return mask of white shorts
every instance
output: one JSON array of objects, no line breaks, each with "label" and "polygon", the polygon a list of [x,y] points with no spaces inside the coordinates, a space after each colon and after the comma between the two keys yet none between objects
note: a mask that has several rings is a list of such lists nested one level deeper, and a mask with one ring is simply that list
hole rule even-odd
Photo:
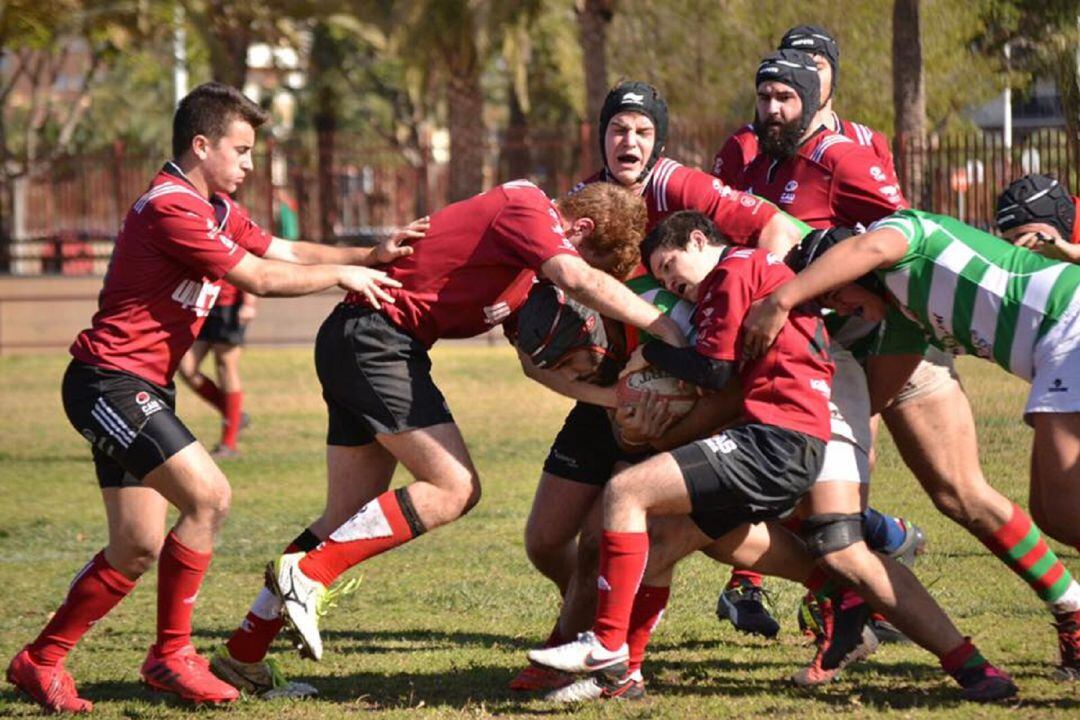
[{"label": "white shorts", "polygon": [[930,346],[908,380],[890,404],[890,407],[897,407],[907,402],[932,394],[949,385],[958,383],[959,379],[955,367],[955,360],[954,356],[941,350],[936,347]]},{"label": "white shorts", "polygon": [[870,480],[869,458],[865,450],[848,441],[834,437],[826,445],[825,454],[821,470],[815,482],[843,482],[863,484],[868,484]]},{"label": "white shorts", "polygon": [[826,446],[822,468],[816,482],[829,481],[860,483],[869,483],[869,463],[868,454],[872,439],[869,424],[869,395],[864,371],[849,352],[834,343],[829,346],[835,367],[830,404],[832,436]]},{"label": "white shorts", "polygon": [[1033,363],[1034,375],[1024,413],[1025,422],[1031,425],[1030,415],[1034,413],[1071,413],[1080,412],[1080,311],[1074,311],[1059,322],[1035,345]]}]

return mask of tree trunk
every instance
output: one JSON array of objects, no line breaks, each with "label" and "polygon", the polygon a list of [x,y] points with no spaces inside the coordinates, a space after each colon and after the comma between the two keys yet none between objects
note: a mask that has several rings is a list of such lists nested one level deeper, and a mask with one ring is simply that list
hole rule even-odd
[{"label": "tree trunk", "polygon": [[450,137],[449,201],[453,202],[471,197],[481,191],[483,187],[485,132],[483,121],[484,101],[477,64],[469,63],[471,71],[452,74],[447,85],[448,129]]},{"label": "tree trunk", "polygon": [[335,138],[337,127],[338,94],[327,75],[333,68],[336,61],[332,45],[334,41],[325,24],[320,22],[314,28],[312,39],[310,83],[315,90],[316,105],[313,120],[317,138],[317,172],[319,242],[332,243],[334,239],[334,227],[339,217],[334,184],[334,172]]},{"label": "tree trunk", "polygon": [[894,0],[893,14],[892,61],[894,108],[894,152],[905,195],[912,205],[918,207],[927,203],[924,194],[924,153],[926,146],[926,111],[920,23],[920,0]]},{"label": "tree trunk", "polygon": [[504,180],[509,180],[528,177],[531,167],[530,150],[528,144],[528,120],[522,108],[516,92],[512,90],[508,93],[509,117],[505,141],[502,150],[503,156],[500,164],[505,173]]},{"label": "tree trunk", "polygon": [[590,174],[602,165],[598,140],[595,136],[595,125],[598,120],[603,103],[609,89],[606,61],[606,49],[607,31],[614,13],[614,0],[579,0],[575,5],[579,28],[579,37],[582,50],[586,84],[585,123],[593,131],[582,137],[587,146],[582,148],[582,162],[586,164],[581,170],[581,174]]}]

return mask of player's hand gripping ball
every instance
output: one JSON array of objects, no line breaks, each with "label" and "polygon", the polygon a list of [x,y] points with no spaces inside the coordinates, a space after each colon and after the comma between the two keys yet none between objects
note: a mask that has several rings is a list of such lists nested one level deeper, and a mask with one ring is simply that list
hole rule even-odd
[{"label": "player's hand gripping ball", "polygon": [[698,395],[690,389],[686,389],[678,379],[667,373],[652,367],[645,368],[623,375],[616,386],[616,395],[619,405],[630,405],[640,403],[646,392],[652,393],[657,399],[666,400],[670,411],[677,418],[686,415],[698,400]]}]

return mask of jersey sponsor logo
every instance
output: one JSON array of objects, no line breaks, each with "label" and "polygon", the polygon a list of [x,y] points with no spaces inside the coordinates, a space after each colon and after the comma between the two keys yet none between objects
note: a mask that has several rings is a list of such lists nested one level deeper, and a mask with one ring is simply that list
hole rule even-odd
[{"label": "jersey sponsor logo", "polygon": [[729,436],[725,433],[707,438],[702,442],[712,451],[719,454],[729,454],[738,448],[737,443]]},{"label": "jersey sponsor logo", "polygon": [[794,192],[798,187],[798,182],[794,180],[790,180],[785,184],[784,191],[787,192]]},{"label": "jersey sponsor logo", "polygon": [[875,165],[870,167],[869,172],[871,176],[875,181],[880,182],[884,182],[886,179],[886,175],[880,167]]},{"label": "jersey sponsor logo", "polygon": [[186,310],[193,310],[197,317],[206,317],[214,305],[220,292],[220,287],[213,283],[204,281],[200,283],[189,279],[184,279],[177,285],[172,294],[171,298],[178,303]]},{"label": "jersey sponsor logo", "polygon": [[744,194],[742,198],[740,199],[740,203],[745,207],[754,207],[758,204],[758,200],[754,197],[748,194]]},{"label": "jersey sponsor logo", "polygon": [[485,316],[485,323],[494,326],[504,321],[512,313],[507,302],[503,301],[483,308],[483,312]]},{"label": "jersey sponsor logo", "polygon": [[829,383],[826,379],[818,378],[809,380],[810,389],[822,395],[827,399],[831,397],[831,388]]},{"label": "jersey sponsor logo", "polygon": [[644,101],[644,96],[645,95],[631,92],[626,92],[623,96],[619,104],[630,104],[643,105]]},{"label": "jersey sponsor logo", "polygon": [[[712,183],[712,188],[723,198],[729,198],[735,193],[729,186],[725,185],[718,179],[714,179]],[[718,167],[714,170],[718,171]]]},{"label": "jersey sponsor logo", "polygon": [[899,188],[894,185],[884,185],[879,188],[880,193],[891,201],[895,202],[899,195]]}]

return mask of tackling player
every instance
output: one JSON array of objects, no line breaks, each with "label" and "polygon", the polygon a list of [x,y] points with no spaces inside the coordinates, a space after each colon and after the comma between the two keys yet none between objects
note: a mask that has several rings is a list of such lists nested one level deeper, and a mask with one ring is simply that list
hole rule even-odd
[{"label": "tackling player", "polygon": [[[158,563],[157,636],[139,672],[144,683],[192,702],[226,702],[239,697],[236,688],[214,677],[191,643],[191,615],[211,558],[214,539],[229,510],[230,484],[207,452],[175,414],[173,375],[218,297],[223,276],[242,290],[262,295],[294,296],[315,292],[337,285],[373,301],[390,298],[380,286],[398,285],[379,271],[351,265],[383,262],[410,252],[393,241],[375,251],[287,242],[267,235],[230,196],[251,172],[255,130],[268,119],[265,112],[232,87],[210,82],[195,89],[178,104],[173,123],[173,160],[167,162],[129,211],[118,234],[92,326],[77,335],[62,386],[63,406],[72,425],[90,444],[108,522],[108,545],[76,574],[66,598],[36,639],[18,653],[7,669],[7,679],[50,712],[89,712],[93,703],[79,696],[63,660],[83,635],[133,590],[139,576]],[[180,518],[166,534],[168,505],[177,507]]]},{"label": "tackling player", "polygon": [[[615,475],[603,494],[604,521],[596,625],[571,643],[529,652],[529,660],[567,672],[591,672],[611,668],[611,676],[627,684],[628,632],[649,549],[646,521],[650,518],[688,515],[698,529],[699,542],[691,543],[669,563],[724,536],[745,523],[762,522],[791,509],[821,473],[830,427],[829,397],[833,368],[825,346],[826,337],[820,316],[804,307],[794,311],[767,355],[750,361],[737,344],[742,321],[751,306],[793,276],[777,257],[763,251],[723,245],[711,223],[699,213],[687,212],[672,216],[651,233],[642,247],[643,259],[668,289],[697,304],[694,319],[697,336],[695,348],[674,348],[661,342],[649,342],[628,370],[647,362],[701,388],[720,391],[737,373],[743,392],[741,421],[725,431],[652,458]],[[887,609],[925,647],[933,651],[964,689],[964,698],[975,700],[997,699],[1016,693],[1008,677],[982,659],[909,572],[892,561],[878,559],[861,541],[861,515],[822,514],[811,496],[812,515],[802,529],[812,554]],[[903,586],[904,608],[898,605],[899,586]],[[814,488],[828,490],[828,482]]]},{"label": "tackling player", "polygon": [[[1080,450],[1080,404],[1077,347],[1080,342],[1080,294],[1080,268],[1039,256],[948,217],[906,209],[873,225],[872,231],[837,244],[751,312],[746,322],[746,350],[755,356],[765,350],[790,308],[819,295],[843,312],[860,311],[882,301],[849,284],[873,271],[884,283],[890,305],[880,354],[910,368],[917,363],[927,343],[993,360],[1004,369],[1033,383],[1023,418],[1034,427],[1030,501],[1033,519],[1052,537],[1080,550],[1080,467],[1074,461]],[[1080,587],[1044,541],[1038,529],[1020,507],[1013,504],[1010,518],[976,537],[1032,586],[1053,612],[1061,655],[1058,676],[1065,679],[1080,678]]]},{"label": "tackling player", "polygon": [[[233,657],[263,655],[284,618],[303,655],[318,660],[323,652],[317,621],[334,580],[351,567],[463,516],[480,500],[480,480],[457,426],[431,375],[428,348],[441,338],[468,337],[487,331],[510,317],[524,302],[538,273],[563,289],[568,295],[599,309],[612,318],[653,332],[678,344],[684,341],[676,325],[609,275],[586,264],[574,246],[585,236],[623,233],[631,244],[641,237],[645,218],[640,200],[622,189],[600,184],[553,204],[538,187],[526,181],[514,181],[443,209],[432,216],[430,229],[411,255],[389,264],[388,275],[402,285],[392,289],[392,300],[376,310],[365,308],[359,295],[351,294],[325,320],[316,343],[316,366],[328,408],[327,461],[329,488],[326,510],[266,571],[273,593],[261,595],[228,646]],[[415,479],[405,487],[387,490],[399,461]]]}]

